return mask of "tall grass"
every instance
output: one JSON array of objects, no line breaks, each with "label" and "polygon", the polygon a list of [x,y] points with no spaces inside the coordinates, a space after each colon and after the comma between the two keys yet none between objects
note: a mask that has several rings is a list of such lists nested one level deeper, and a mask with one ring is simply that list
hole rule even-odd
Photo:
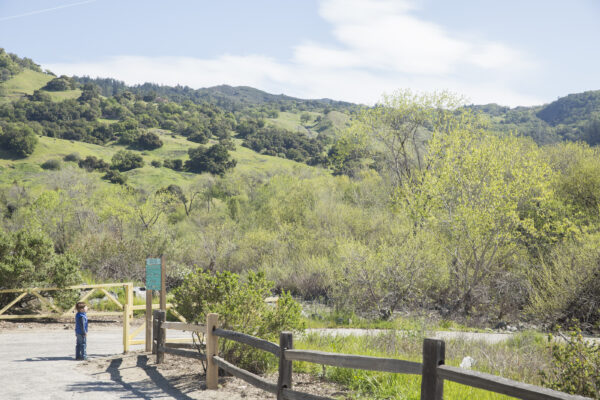
[{"label": "tall grass", "polygon": [[[452,340],[446,341],[446,364],[457,366],[466,355],[476,359],[473,369],[533,384],[540,384],[538,371],[547,367],[551,356],[544,346],[544,338],[541,334],[527,333],[519,333],[506,342],[492,344],[482,341]],[[309,334],[296,341],[295,348],[326,351],[331,352],[393,358],[421,362],[423,335],[417,332],[389,332],[373,336],[336,336],[316,334]],[[421,376],[400,374],[384,373],[325,366],[303,362],[294,362],[295,371],[310,373],[341,384],[349,388],[353,394],[351,398],[396,399],[420,399]],[[509,397],[451,382],[445,382],[444,399],[508,399]]]}]

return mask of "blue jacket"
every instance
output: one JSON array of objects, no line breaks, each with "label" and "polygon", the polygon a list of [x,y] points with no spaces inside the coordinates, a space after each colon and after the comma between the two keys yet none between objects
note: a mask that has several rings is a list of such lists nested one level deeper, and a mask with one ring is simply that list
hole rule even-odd
[{"label": "blue jacket", "polygon": [[86,313],[82,312],[78,312],[75,317],[75,328],[76,334],[83,334],[87,333],[88,329],[88,321]]}]

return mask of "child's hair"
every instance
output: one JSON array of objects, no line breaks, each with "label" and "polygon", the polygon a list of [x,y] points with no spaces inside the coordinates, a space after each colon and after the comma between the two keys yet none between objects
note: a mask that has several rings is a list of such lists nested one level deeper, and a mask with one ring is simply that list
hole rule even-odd
[{"label": "child's hair", "polygon": [[78,302],[77,304],[76,302],[76,307],[77,311],[80,311],[84,309],[87,305],[85,302]]}]

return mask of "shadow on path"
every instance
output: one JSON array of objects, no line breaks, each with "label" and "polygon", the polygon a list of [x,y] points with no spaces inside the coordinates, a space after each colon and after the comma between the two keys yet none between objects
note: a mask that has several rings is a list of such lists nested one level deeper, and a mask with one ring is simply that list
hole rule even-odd
[{"label": "shadow on path", "polygon": [[137,367],[144,369],[144,370],[153,383],[154,382],[163,392],[172,397],[179,400],[194,400],[188,396],[180,390],[172,386],[167,379],[162,376],[155,366],[148,366],[148,356],[144,355],[137,356]]},{"label": "shadow on path", "polygon": [[[32,357],[20,360],[14,360],[17,362],[25,362],[48,361],[79,361],[74,358],[76,357],[64,356],[58,356],[54,357]],[[112,354],[90,354],[89,356],[88,354],[88,359],[93,358],[98,358],[110,356]]]},{"label": "shadow on path", "polygon": [[70,385],[67,391],[80,393],[101,392],[112,392],[119,395],[122,398],[142,399],[149,400],[168,396],[178,400],[194,400],[178,389],[171,386],[168,380],[153,366],[148,366],[148,357],[145,355],[139,355],[136,361],[136,367],[142,368],[150,379],[143,382],[138,381],[132,383],[126,382],[121,374],[122,358],[113,359],[106,370],[110,377],[111,382],[96,381]]}]

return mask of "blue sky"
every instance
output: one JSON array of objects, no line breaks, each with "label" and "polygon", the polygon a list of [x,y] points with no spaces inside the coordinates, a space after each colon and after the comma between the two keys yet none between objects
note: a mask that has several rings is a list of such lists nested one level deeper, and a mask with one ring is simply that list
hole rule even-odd
[{"label": "blue sky", "polygon": [[270,92],[308,98],[330,98],[370,104],[383,94],[402,88],[424,91],[447,89],[462,94],[475,103],[495,102],[509,106],[543,104],[570,93],[600,89],[600,55],[598,41],[600,37],[600,2],[592,0],[553,1],[529,0],[478,1],[472,0],[260,0],[246,1],[62,0],[0,0],[0,47],[19,55],[29,57],[57,74],[111,77],[131,83],[151,82],[188,85],[195,88],[224,84],[253,86]]}]

